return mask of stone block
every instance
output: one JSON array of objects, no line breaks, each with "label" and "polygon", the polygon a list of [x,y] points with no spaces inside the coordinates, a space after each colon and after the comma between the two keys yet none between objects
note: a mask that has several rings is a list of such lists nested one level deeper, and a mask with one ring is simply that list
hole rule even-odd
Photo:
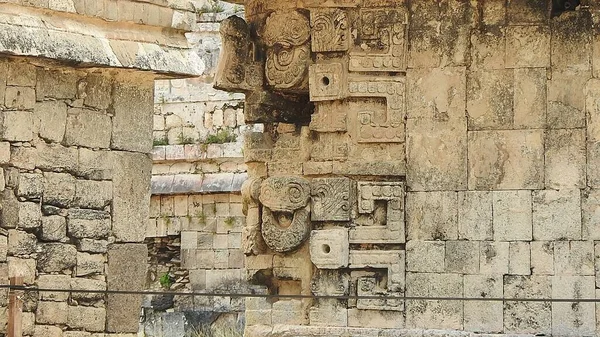
[{"label": "stone block", "polygon": [[[67,275],[40,275],[36,281],[37,285],[40,289],[54,289],[69,290],[71,282],[71,277]],[[45,301],[66,301],[69,297],[69,292],[39,292],[40,300]]]},{"label": "stone block", "polygon": [[76,264],[76,257],[77,251],[74,245],[58,243],[45,243],[40,245],[41,247],[41,251],[38,255],[37,264],[37,268],[42,272],[59,272],[74,267]]},{"label": "stone block", "polygon": [[544,133],[540,130],[509,130],[507,131],[479,131],[469,132],[469,189],[536,189],[543,188],[544,180],[543,174],[544,170],[543,156],[544,148]]},{"label": "stone block", "polygon": [[66,130],[64,140],[65,145],[89,147],[90,148],[110,148],[112,122],[110,116],[102,113],[90,110],[77,108],[75,109],[69,109],[66,121]]},{"label": "stone block", "polygon": [[86,86],[85,87],[86,95],[84,99],[84,105],[98,109],[103,110],[107,109],[113,101],[111,96],[113,87],[113,79],[102,73],[97,74],[93,73],[88,75],[85,79]]},{"label": "stone block", "polygon": [[107,181],[80,180],[76,180],[75,185],[75,195],[73,204],[78,207],[96,209],[103,209],[110,204],[112,197],[112,193],[113,187],[111,182]]},{"label": "stone block", "polygon": [[[407,300],[405,304],[406,308],[406,328],[434,329],[461,329],[463,321],[463,306],[461,301],[440,300]],[[406,273],[406,296],[457,297],[463,297],[463,276],[458,274],[428,273]]]},{"label": "stone block", "polygon": [[145,236],[145,229],[144,222],[148,218],[150,199],[150,184],[152,160],[146,155],[120,152],[114,155],[114,171],[121,173],[113,178],[113,202],[112,206],[113,224],[112,231],[116,238],[117,242],[140,242],[144,240]]},{"label": "stone block", "polygon": [[348,267],[349,249],[348,229],[328,229],[326,230],[312,230],[309,241],[310,243],[310,259],[317,268],[324,269],[336,269]]},{"label": "stone block", "polygon": [[[92,279],[80,278],[72,278],[70,284],[70,288],[73,292],[71,294],[72,299],[79,301],[86,302],[100,300],[104,299],[105,295],[101,293],[107,289],[107,285],[105,281]],[[77,292],[82,290],[97,291],[99,292]]]},{"label": "stone block", "polygon": [[472,71],[467,74],[467,102],[468,130],[505,129],[512,126],[514,118],[513,108],[514,88],[514,75],[512,70],[488,70]]},{"label": "stone block", "polygon": [[532,238],[532,201],[531,192],[526,190],[518,191],[496,191],[492,192],[493,200],[493,225],[494,239],[498,241],[530,241]]},{"label": "stone block", "polygon": [[13,109],[30,110],[34,108],[35,104],[35,89],[28,87],[6,87],[5,94],[4,105],[9,109]]},{"label": "stone block", "polygon": [[49,171],[53,170],[74,171],[78,161],[78,152],[76,148],[72,147],[66,147],[56,144],[47,144],[44,142],[36,143],[35,162],[35,166],[40,169]]},{"label": "stone block", "polygon": [[407,271],[420,272],[444,272],[445,268],[445,245],[443,241],[428,241],[410,240],[406,244]]},{"label": "stone block", "polygon": [[407,224],[408,240],[456,240],[458,236],[457,215],[458,217],[457,192],[414,192],[412,193],[407,193],[407,203],[406,207],[407,213]]},{"label": "stone block", "polygon": [[505,54],[506,66],[509,68],[524,68],[529,67],[542,68],[546,68],[550,67],[550,30],[544,26],[510,26],[506,28],[506,56]]},{"label": "stone block", "polygon": [[586,185],[586,134],[585,129],[559,129],[555,130],[549,130],[546,135],[545,158],[545,174],[546,188],[551,189],[561,189],[584,188]]},{"label": "stone block", "polygon": [[581,217],[581,211],[580,190],[562,190],[558,191],[552,190],[533,191],[533,236],[535,240],[579,240],[582,236],[581,230],[582,226]]},{"label": "stone block", "polygon": [[111,228],[111,224],[110,213],[103,211],[99,211],[87,209],[71,209],[67,218],[67,231],[69,236],[80,239],[86,238],[99,239],[107,237]]},{"label": "stone block", "polygon": [[474,240],[481,241],[493,239],[492,202],[492,192],[484,191],[468,191],[464,192],[458,192],[458,237],[462,240]]},{"label": "stone block", "polygon": [[78,153],[78,158],[76,170],[78,174],[87,179],[96,180],[108,180],[112,179],[114,170],[112,157],[114,153],[107,151],[95,151],[84,148],[79,148]]},{"label": "stone block", "polygon": [[531,275],[531,257],[530,244],[527,242],[510,242],[509,247],[509,264],[508,273],[514,275]]},{"label": "stone block", "polygon": [[21,197],[28,199],[37,199],[41,198],[44,190],[44,179],[42,175],[38,173],[20,173],[18,176],[18,184],[17,188],[15,192],[16,196]]},{"label": "stone block", "polygon": [[6,79],[6,84],[10,86],[22,86],[35,87],[36,79],[36,67],[32,64],[21,62],[12,62],[8,64],[8,71]]},{"label": "stone block", "polygon": [[63,337],[63,333],[61,328],[56,326],[44,325],[35,325],[33,336],[34,337]]},{"label": "stone block", "polygon": [[82,239],[77,242],[77,246],[78,250],[83,252],[98,253],[106,253],[108,248],[108,241],[104,240]]},{"label": "stone block", "polygon": [[14,256],[29,255],[35,253],[36,249],[37,239],[35,235],[19,230],[12,229],[8,231],[8,254]]},{"label": "stone block", "polygon": [[[572,15],[563,15],[557,16],[550,21],[550,26],[552,35],[551,44],[551,61],[553,69],[575,69],[584,71],[590,74],[592,63],[592,49],[593,21],[591,13],[568,13]],[[577,34],[573,34],[576,29]]]},{"label": "stone block", "polygon": [[36,273],[36,259],[24,259],[16,257],[10,257],[10,255],[7,259],[8,267],[8,277],[19,276],[23,276],[24,284],[28,285],[32,285],[35,281]]},{"label": "stone block", "polygon": [[152,148],[152,136],[153,114],[154,108],[153,104],[154,82],[151,77],[143,77],[133,81],[123,81],[115,83],[114,92],[114,100],[113,104],[114,114],[112,129],[112,138],[111,147],[115,149],[145,153],[149,153]]},{"label": "stone block", "polygon": [[547,90],[547,73],[545,68],[519,68],[514,70],[514,88],[513,111],[514,115],[513,124],[516,129],[522,129],[545,128],[546,124]]},{"label": "stone block", "polygon": [[69,207],[71,204],[75,196],[75,178],[69,174],[65,173],[59,173],[45,172],[44,175],[45,179],[44,188],[44,203],[60,207]]},{"label": "stone block", "polygon": [[104,270],[104,266],[105,260],[103,254],[92,254],[77,252],[76,276],[83,276],[93,274],[103,274]]},{"label": "stone block", "polygon": [[67,312],[68,306],[67,302],[40,301],[39,301],[37,305],[36,316],[36,323],[45,324],[56,325],[67,324]]},{"label": "stone block", "polygon": [[33,138],[33,113],[24,111],[4,111],[0,113],[0,139],[10,141],[31,141]]},{"label": "stone block", "polygon": [[541,0],[534,0],[530,1],[512,1],[507,5],[506,10],[507,17],[509,25],[536,24],[545,24],[548,18],[549,11],[548,2]]},{"label": "stone block", "polygon": [[[146,275],[148,250],[146,244],[115,244],[109,247],[108,254],[107,280],[108,290],[121,290],[138,291],[143,290]],[[112,294],[107,296],[106,319],[106,331],[113,332],[138,332],[139,311],[141,306],[141,296],[137,295],[130,295]]]},{"label": "stone block", "polygon": [[104,331],[107,313],[106,308],[101,308],[82,306],[68,306],[68,317],[67,324],[70,328],[77,329],[82,329],[87,331],[96,332]]},{"label": "stone block", "polygon": [[8,247],[8,240],[7,236],[4,235],[0,235],[0,262],[5,262],[7,261]]},{"label": "stone block", "polygon": [[77,92],[77,83],[79,79],[78,73],[62,70],[50,70],[39,68],[38,67],[37,76],[38,81],[36,85],[36,92],[37,100],[40,101],[47,97],[58,99],[75,99]]},{"label": "stone block", "polygon": [[[494,301],[464,301],[464,330],[471,331],[489,333],[501,333],[503,330],[503,306],[502,302]],[[468,298],[501,298],[503,295],[503,279],[502,275],[464,275],[464,296]]]},{"label": "stone block", "polygon": [[600,240],[600,190],[592,189],[582,191],[581,199],[582,205],[582,225],[583,223],[582,238],[585,240]]},{"label": "stone block", "polygon": [[[581,128],[585,126],[585,103],[586,99],[585,95],[586,91],[581,89],[586,87],[588,81],[591,77],[590,71],[583,71],[575,69],[568,69],[562,70],[554,69],[552,73],[552,78],[548,83],[547,127],[553,129]],[[569,82],[569,86],[564,84]]]},{"label": "stone block", "polygon": [[594,243],[591,241],[558,241],[554,243],[554,271],[555,275],[594,275]]},{"label": "stone block", "polygon": [[480,274],[507,274],[509,265],[509,242],[504,242],[482,241],[480,244]]},{"label": "stone block", "polygon": [[[556,302],[552,304],[552,334],[556,336],[593,336],[596,328],[596,315],[594,303],[571,302]],[[552,299],[586,299],[595,298],[595,280],[593,276],[552,276]]]},{"label": "stone block", "polygon": [[[347,325],[348,327],[369,328],[376,328],[381,329],[382,333],[385,329],[404,328],[405,324],[405,319],[402,312],[392,311],[362,310],[353,308],[346,311],[341,309],[336,315],[346,314]],[[333,313],[326,316],[331,316],[337,309],[333,309],[328,311]],[[327,320],[323,318],[323,325],[326,325]],[[337,322],[342,323],[342,319],[337,319]],[[312,321],[311,319],[311,325],[314,325]],[[338,324],[341,326],[347,326],[344,325]],[[327,324],[327,325],[331,326],[333,325]]]},{"label": "stone block", "polygon": [[67,115],[67,105],[62,101],[46,101],[42,102],[37,102],[34,109],[34,118],[36,123],[40,126],[38,130],[40,138],[50,141],[58,143],[62,142],[65,134]]},{"label": "stone block", "polygon": [[2,195],[2,211],[0,214],[0,223],[2,227],[7,228],[33,229],[39,227],[41,223],[41,208],[38,202],[18,202],[11,190],[6,189]]},{"label": "stone block", "polygon": [[471,34],[471,59],[472,57],[471,69],[505,69],[505,52],[504,52],[506,40],[505,29],[491,30],[473,30]]},{"label": "stone block", "polygon": [[479,273],[480,261],[479,255],[480,249],[478,241],[446,241],[445,258],[445,270],[450,273],[471,274]]},{"label": "stone block", "polygon": [[[24,312],[21,314],[22,318],[22,331],[23,335],[30,336],[32,336],[35,330],[35,313],[31,312]],[[0,325],[2,324],[1,322]]]},{"label": "stone block", "polygon": [[66,219],[62,216],[54,215],[42,217],[41,224],[41,230],[40,237],[42,241],[60,241],[66,238],[67,227],[66,223]]},{"label": "stone block", "polygon": [[[504,319],[505,333],[539,333],[550,334],[551,328],[551,302],[535,302],[507,301],[504,305]],[[518,299],[518,298],[533,299],[549,299],[552,295],[552,282],[550,276],[513,276],[509,275],[504,277],[504,297]]]},{"label": "stone block", "polygon": [[302,316],[302,301],[294,299],[288,300],[283,300],[283,299],[273,303],[272,316],[272,324],[300,325],[305,324],[305,319],[303,314]]},{"label": "stone block", "polygon": [[554,242],[550,241],[533,241],[530,243],[531,257],[531,269],[533,274],[550,275],[554,275]]},{"label": "stone block", "polygon": [[10,157],[11,153],[10,152],[10,143],[8,142],[0,142],[0,164],[6,164],[10,162]]},{"label": "stone block", "polygon": [[189,273],[189,277],[192,290],[204,290],[206,287],[206,270],[190,270]]}]

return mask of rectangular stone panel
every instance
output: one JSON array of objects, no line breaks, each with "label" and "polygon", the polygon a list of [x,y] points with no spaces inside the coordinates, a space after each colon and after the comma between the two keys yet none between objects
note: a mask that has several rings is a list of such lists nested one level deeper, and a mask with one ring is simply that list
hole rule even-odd
[{"label": "rectangular stone panel", "polygon": [[492,193],[487,191],[462,191],[458,193],[458,225],[459,239],[464,240],[476,240],[480,241],[493,239],[492,205]]},{"label": "rectangular stone panel", "polygon": [[407,240],[456,240],[458,236],[457,215],[458,217],[457,202],[457,192],[409,192],[407,195]]},{"label": "rectangular stone panel", "polygon": [[468,126],[468,130],[505,129],[513,125],[514,117],[513,105],[514,87],[514,75],[512,69],[506,70],[490,70],[470,71],[467,75],[467,104]]},{"label": "rectangular stone panel", "polygon": [[[503,303],[496,301],[466,301],[464,304],[464,329],[468,331],[484,332],[489,333],[499,333],[503,331]],[[484,298],[488,297],[495,298],[499,298],[503,296],[503,279],[501,275],[464,275],[464,296],[468,298]]]},{"label": "rectangular stone panel", "polygon": [[[551,80],[547,82],[548,88],[547,123],[547,127],[552,129],[571,128],[580,128],[585,127],[585,99],[585,90],[586,84],[591,77],[591,71],[574,68],[568,68],[564,69],[553,69]],[[569,82],[569,86],[564,84]]]},{"label": "rectangular stone panel", "polygon": [[530,241],[532,238],[532,211],[531,192],[526,190],[519,191],[496,191],[492,192],[493,196],[493,217],[494,239],[500,241]]},{"label": "rectangular stone panel", "polygon": [[579,189],[573,189],[569,190],[542,190],[533,192],[533,238],[536,240],[580,240],[582,235],[581,216],[581,198]]},{"label": "rectangular stone panel", "polygon": [[[571,302],[556,302],[552,304],[552,334],[556,336],[593,336],[596,330],[596,315],[594,303]],[[586,299],[595,298],[595,280],[593,276],[552,276],[552,299]]]},{"label": "rectangular stone panel", "polygon": [[546,137],[545,160],[545,172],[546,188],[557,189],[582,188],[586,187],[586,140],[585,129],[559,129],[557,130],[548,130]]},{"label": "rectangular stone panel", "polygon": [[506,28],[506,65],[510,68],[520,68],[529,67],[546,68],[550,66],[550,30],[547,26],[537,25],[531,26],[510,26]]},{"label": "rectangular stone panel", "polygon": [[544,68],[519,68],[514,70],[514,88],[513,109],[514,117],[513,122],[514,128],[519,129],[545,128],[546,124],[547,96],[547,70]]}]

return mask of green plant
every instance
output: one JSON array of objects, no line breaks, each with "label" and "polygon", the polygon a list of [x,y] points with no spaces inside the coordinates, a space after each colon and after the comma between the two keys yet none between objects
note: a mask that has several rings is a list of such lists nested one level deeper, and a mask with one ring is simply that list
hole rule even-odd
[{"label": "green plant", "polygon": [[244,7],[240,5],[234,5],[234,9],[233,7],[234,13],[244,12],[242,11],[244,11]]},{"label": "green plant", "polygon": [[200,211],[196,211],[195,216],[199,219],[199,223],[203,225],[206,223],[206,216],[204,212]]},{"label": "green plant", "polygon": [[161,138],[155,138],[153,141],[153,146],[161,146],[168,145],[168,138],[169,137],[165,136]]},{"label": "green plant", "polygon": [[228,216],[224,221],[224,222],[227,226],[231,228],[234,227],[235,223],[236,222],[234,217],[232,216]]},{"label": "green plant", "polygon": [[196,12],[200,15],[201,15],[205,13],[220,13],[225,11],[225,7],[224,6],[220,1],[221,0],[209,0],[209,3],[204,5]]},{"label": "green plant", "polygon": [[208,135],[204,143],[207,144],[222,144],[231,142],[235,142],[237,140],[237,136],[233,132],[228,129],[223,129],[219,131],[216,134]]},{"label": "green plant", "polygon": [[182,132],[178,135],[177,140],[179,145],[192,144],[194,143],[194,138],[189,136],[185,136],[183,132]]},{"label": "green plant", "polygon": [[169,274],[170,273],[164,273],[159,279],[159,281],[162,287],[168,290],[173,283],[173,280]]}]

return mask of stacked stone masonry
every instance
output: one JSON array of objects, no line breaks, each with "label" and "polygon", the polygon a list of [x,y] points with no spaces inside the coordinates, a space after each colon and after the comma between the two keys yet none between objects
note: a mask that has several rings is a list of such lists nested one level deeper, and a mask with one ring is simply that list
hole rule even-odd
[{"label": "stacked stone masonry", "polygon": [[[510,335],[597,336],[600,328],[600,307],[590,302],[550,302],[551,299],[595,299],[600,293],[600,205],[599,150],[600,55],[599,4],[583,0],[577,10],[561,12],[552,7],[556,1],[420,1],[380,0],[282,1],[245,0],[247,22],[233,16],[221,24],[224,46],[216,79],[217,88],[246,93],[245,115],[247,123],[265,123],[265,132],[248,135],[244,150],[249,178],[242,188],[246,223],[241,236],[247,278],[262,284],[274,295],[382,295],[382,299],[246,299],[246,336],[491,336]],[[482,298],[478,301],[396,299],[405,295],[411,297]],[[485,301],[486,297],[511,299],[506,301]]]},{"label": "stacked stone masonry", "polygon": [[[33,59],[4,59],[0,59],[0,106],[0,187],[2,212],[0,219],[0,283],[7,284],[9,277],[20,275],[24,277],[25,284],[47,289],[80,290],[141,290],[145,282],[147,249],[143,242],[149,209],[151,161],[150,157],[151,139],[153,75],[116,72],[112,70],[67,68]],[[25,336],[105,336],[104,332],[135,333],[138,329],[141,296],[59,292],[26,292],[24,299],[23,332]],[[0,293],[0,335],[6,333],[7,313],[7,292],[5,288]]]}]

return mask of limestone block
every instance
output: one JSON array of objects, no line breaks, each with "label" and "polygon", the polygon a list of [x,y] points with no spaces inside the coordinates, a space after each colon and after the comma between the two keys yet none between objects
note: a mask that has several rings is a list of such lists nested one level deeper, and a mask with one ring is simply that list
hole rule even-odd
[{"label": "limestone block", "polygon": [[77,252],[76,276],[83,276],[93,274],[102,274],[104,271],[104,266],[105,260],[103,254],[92,254]]},{"label": "limestone block", "polygon": [[[414,300],[407,300],[405,304],[406,308],[406,328],[447,329],[461,329],[463,320],[463,306],[461,301]],[[406,296],[413,296],[463,297],[463,276],[458,274],[428,273],[406,273]]]},{"label": "limestone block", "polygon": [[475,241],[446,241],[446,245],[445,254],[446,252],[445,262],[446,272],[452,273],[469,274],[475,274],[479,272],[480,262],[479,253],[480,251],[479,242]]},{"label": "limestone block", "polygon": [[119,82],[115,84],[113,108],[114,108],[114,113],[111,148],[115,149],[147,153],[151,151],[152,147],[153,101],[154,83],[150,77],[145,77],[131,82]]},{"label": "limestone block", "polygon": [[42,196],[44,189],[44,179],[42,175],[38,173],[22,173],[18,175],[18,184],[17,188],[15,192],[16,196],[25,198],[30,199],[38,199]]},{"label": "limestone block", "polygon": [[549,10],[547,2],[542,0],[535,0],[533,1],[528,1],[524,2],[518,1],[512,1],[507,5],[506,10],[508,21],[508,23],[512,25],[525,24],[544,24],[548,18]]},{"label": "limestone block", "polygon": [[72,99],[76,97],[77,89],[77,82],[79,79],[78,73],[61,70],[49,70],[38,68],[37,75],[36,94],[38,102],[44,100],[44,98],[49,97],[57,99]]},{"label": "limestone block", "polygon": [[504,242],[482,241],[480,244],[480,274],[507,274],[509,265],[509,242]]},{"label": "limestone block", "polygon": [[71,209],[67,218],[67,231],[71,237],[81,239],[85,238],[100,239],[108,236],[111,226],[110,214],[103,211],[97,211],[86,209]]},{"label": "limestone block", "polygon": [[[146,267],[148,253],[146,244],[113,244],[108,251],[107,284],[109,290],[125,290],[138,291],[143,289],[146,273],[147,265]],[[141,306],[141,296],[137,295],[121,295],[113,294],[107,296],[106,306],[106,331],[113,332],[138,332],[139,310]]]},{"label": "limestone block", "polygon": [[310,238],[310,259],[317,268],[324,269],[336,269],[343,268],[348,266],[349,248],[348,233],[348,229],[329,229],[325,230],[312,230]]},{"label": "limestone block", "polygon": [[550,67],[550,29],[545,26],[510,26],[506,28],[506,56],[505,54],[506,66],[509,68],[520,68],[529,67],[546,68]]},{"label": "limestone block", "polygon": [[107,181],[77,180],[75,181],[75,196],[73,202],[75,206],[83,208],[102,209],[108,205],[109,205],[112,199],[112,193],[113,187],[111,182]]},{"label": "limestone block", "polygon": [[89,147],[90,148],[110,148],[112,122],[110,116],[102,113],[85,109],[73,108],[68,110],[66,122],[66,130],[64,140],[65,145]]},{"label": "limestone block", "polygon": [[[71,277],[67,275],[39,275],[36,281],[37,285],[40,289],[57,289],[66,290],[70,289]],[[66,301],[69,297],[69,292],[39,292],[40,300],[45,301]]]},{"label": "limestone block", "polygon": [[108,180],[112,179],[114,169],[112,163],[113,163],[112,158],[113,153],[108,151],[94,151],[84,148],[79,148],[77,167],[77,173],[87,179],[98,180]]},{"label": "limestone block", "polygon": [[290,299],[292,300],[280,300],[273,303],[272,316],[272,324],[302,325],[305,321],[302,308],[302,300]]},{"label": "limestone block", "polygon": [[[464,330],[471,331],[493,333],[499,333],[503,331],[503,303],[496,301],[464,301]],[[464,275],[464,296],[468,298],[501,298],[503,295],[503,277],[500,275]]]},{"label": "limestone block", "polygon": [[[596,327],[595,303],[567,302],[552,303],[552,334],[558,336],[590,336],[594,335]],[[552,276],[552,299],[572,299],[595,298],[595,280],[593,276]]]},{"label": "limestone block", "polygon": [[58,143],[62,141],[65,135],[67,115],[67,105],[61,101],[46,101],[42,102],[37,102],[34,109],[34,118],[36,123],[39,123],[39,136],[43,139]]},{"label": "limestone block", "polygon": [[41,247],[41,251],[38,255],[37,264],[37,268],[42,272],[59,272],[63,270],[73,268],[76,264],[76,256],[77,252],[75,246],[67,244],[55,243],[45,243],[40,245]]},{"label": "limestone block", "polygon": [[[63,333],[63,337],[92,337],[91,333],[83,331],[64,331]],[[94,337],[101,337],[99,336],[105,337],[105,334],[94,334]]]},{"label": "limestone block", "polygon": [[443,241],[428,241],[410,240],[406,244],[407,271],[422,272],[444,272],[445,268],[445,245]]},{"label": "limestone block", "polygon": [[83,329],[87,331],[95,332],[104,331],[105,323],[107,314],[107,310],[104,308],[99,308],[83,306],[69,306],[68,311],[68,319],[67,324],[70,328],[77,329]]},{"label": "limestone block", "polygon": [[459,239],[464,240],[476,240],[480,241],[493,239],[492,202],[492,193],[487,191],[464,191],[458,192],[458,231]]},{"label": "limestone block", "polygon": [[467,73],[467,103],[468,125],[468,130],[503,129],[509,127],[513,124],[514,116],[513,108],[514,84],[514,75],[512,70],[508,69],[506,70],[489,70],[471,71]]},{"label": "limestone block", "polygon": [[558,191],[552,190],[533,191],[533,236],[535,240],[562,240],[566,239],[577,240],[581,239],[582,235],[581,230],[581,213],[580,190],[562,190]]},{"label": "limestone block", "polygon": [[582,216],[583,230],[582,235],[583,239],[600,240],[600,196],[599,191],[595,189],[588,190],[582,191]]},{"label": "limestone block", "polygon": [[5,184],[5,178],[4,169],[0,168],[0,192],[4,191],[6,185]]},{"label": "limestone block", "polygon": [[554,242],[550,241],[534,241],[530,243],[531,255],[531,268],[533,274],[552,275],[554,274]]},{"label": "limestone block", "polygon": [[518,68],[514,70],[514,89],[513,110],[514,116],[513,123],[514,127],[519,129],[536,128],[544,128],[546,124],[547,90],[547,72],[545,68]]},{"label": "limestone block", "polygon": [[[81,278],[72,278],[70,283],[72,292],[71,296],[74,300],[81,301],[92,301],[102,299],[104,299],[104,294],[100,292],[100,291],[105,291],[107,287],[106,282],[100,280]],[[98,293],[89,292],[91,293],[80,292],[76,292],[79,290],[83,290],[98,291]]]},{"label": "limestone block", "polygon": [[108,241],[104,240],[102,240],[84,239],[86,238],[82,239],[77,242],[77,246],[78,250],[83,252],[98,253],[106,253],[108,248]]},{"label": "limestone block", "polygon": [[406,207],[407,213],[407,224],[408,240],[456,240],[458,237],[457,214],[458,216],[457,203],[457,192],[413,192],[407,194],[407,203]]},{"label": "limestone block", "polygon": [[63,337],[63,333],[61,328],[56,326],[44,325],[35,325],[34,334],[33,332],[33,337]]},{"label": "limestone block", "polygon": [[114,170],[120,174],[113,178],[113,202],[112,204],[113,226],[112,230],[118,242],[138,242],[143,241],[145,234],[145,227],[143,224],[148,217],[150,198],[151,160],[147,155],[142,154],[122,153],[114,154]]},{"label": "limestone block", "polygon": [[6,79],[6,84],[10,86],[25,86],[34,87],[36,82],[36,67],[32,64],[21,62],[12,62],[8,64],[8,71]]},{"label": "limestone block", "polygon": [[58,325],[67,323],[67,312],[68,306],[67,302],[53,302],[39,301],[37,305],[36,316],[36,322],[42,324]]},{"label": "limestone block", "polygon": [[10,162],[10,157],[11,153],[10,152],[10,143],[8,142],[0,142],[0,164],[6,164]]},{"label": "limestone block", "polygon": [[226,282],[230,283],[233,282],[239,282],[242,278],[242,272],[238,269],[226,269],[222,270],[206,270],[206,285],[207,289],[216,289],[222,284]]},{"label": "limestone block", "polygon": [[554,269],[555,275],[594,275],[594,243],[591,241],[558,241],[554,243]]},{"label": "limestone block", "polygon": [[509,247],[509,266],[508,273],[515,275],[531,275],[531,257],[530,244],[527,242],[510,242]]},{"label": "limestone block", "polygon": [[39,228],[41,221],[41,208],[39,204],[34,202],[18,202],[11,190],[6,189],[3,193],[2,198],[2,213],[0,213],[1,225],[5,228],[15,228],[28,229]]},{"label": "limestone block", "polygon": [[0,235],[0,262],[5,262],[7,261],[8,247],[8,240],[7,236],[4,235]]},{"label": "limestone block", "polygon": [[36,259],[23,259],[16,257],[10,257],[10,255],[7,259],[8,267],[8,277],[19,276],[23,276],[24,280],[24,284],[31,285],[35,282],[36,268]]},{"label": "limestone block", "polygon": [[511,130],[509,131],[481,131],[469,132],[468,160],[469,164],[469,189],[537,189],[543,187],[543,161],[544,135],[541,130]]},{"label": "limestone block", "polygon": [[59,173],[45,172],[44,175],[45,179],[44,186],[44,203],[60,207],[69,207],[71,204],[75,196],[75,178],[69,174],[65,173]]},{"label": "limestone block", "polygon": [[44,142],[36,143],[36,150],[35,154],[24,154],[27,155],[33,155],[35,159],[35,167],[45,170],[56,170],[61,169],[65,171],[74,171],[78,161],[78,152],[76,148],[70,147],[66,147],[56,144],[47,144]]},{"label": "limestone block", "polygon": [[92,73],[85,78],[85,84],[86,82],[85,91],[86,95],[84,99],[84,105],[103,110],[108,108],[112,102],[112,97],[111,97],[113,86],[113,79],[105,74],[99,73],[100,74]]},{"label": "limestone block", "polygon": [[31,312],[23,312],[22,315],[22,331],[24,335],[29,336],[33,335],[33,334],[35,330],[35,313]]},{"label": "limestone block", "polygon": [[588,12],[586,13],[568,13],[569,15],[556,16],[556,19],[550,20],[550,26],[552,35],[551,46],[551,61],[553,69],[561,69],[570,68],[590,72],[592,63],[592,14]]},{"label": "limestone block", "polygon": [[9,109],[14,109],[29,110],[34,109],[36,96],[34,88],[24,87],[14,87],[10,86],[6,87],[4,105]]},{"label": "limestone block", "polygon": [[14,256],[27,255],[35,253],[36,249],[37,239],[35,235],[19,230],[12,229],[8,231],[8,254]]},{"label": "limestone block", "polygon": [[321,300],[318,307],[311,307],[309,313],[310,326],[349,326],[349,318],[348,309],[341,306],[324,306]]},{"label": "limestone block", "polygon": [[401,312],[393,311],[360,310],[360,309],[353,308],[347,310],[347,326],[351,327],[368,328],[390,329],[397,328],[402,328],[405,326],[404,317]]},{"label": "limestone block", "polygon": [[555,189],[583,188],[586,184],[586,135],[584,129],[559,129],[557,130],[548,130],[546,137],[545,160],[545,172],[546,188]]},{"label": "limestone block", "polygon": [[346,178],[316,178],[311,181],[311,194],[312,200],[311,221],[350,221],[350,211],[354,193],[350,179]]},{"label": "limestone block", "polygon": [[[563,70],[554,69],[552,73],[552,78],[548,83],[547,127],[556,129],[563,128],[578,128],[585,127],[585,91],[581,88],[586,88],[586,84],[591,77],[591,72],[570,68]],[[569,86],[564,84],[569,82]]]},{"label": "limestone block", "polygon": [[505,69],[505,56],[504,47],[506,42],[505,29],[503,28],[494,30],[473,30],[471,36],[471,59],[472,57],[471,69],[477,70],[480,69]]},{"label": "limestone block", "polygon": [[532,201],[531,191],[521,190],[519,191],[496,191],[492,192],[493,198],[493,214],[494,239],[500,241],[530,241],[532,238]]},{"label": "limestone block", "polygon": [[409,69],[407,73],[407,109],[408,119],[418,119],[423,118],[432,120],[456,122],[464,120],[464,114],[466,98],[466,70],[462,67],[450,67],[439,69]]},{"label": "limestone block", "polygon": [[[550,302],[530,302],[508,301],[504,305],[504,321],[505,333],[539,333],[550,334],[551,328],[551,306]],[[504,297],[509,298],[529,298],[542,299],[551,298],[552,294],[552,284],[551,277],[547,276],[510,276],[504,276]]]},{"label": "limestone block", "polygon": [[31,141],[33,138],[33,113],[24,111],[4,111],[0,113],[0,139],[10,141]]}]

